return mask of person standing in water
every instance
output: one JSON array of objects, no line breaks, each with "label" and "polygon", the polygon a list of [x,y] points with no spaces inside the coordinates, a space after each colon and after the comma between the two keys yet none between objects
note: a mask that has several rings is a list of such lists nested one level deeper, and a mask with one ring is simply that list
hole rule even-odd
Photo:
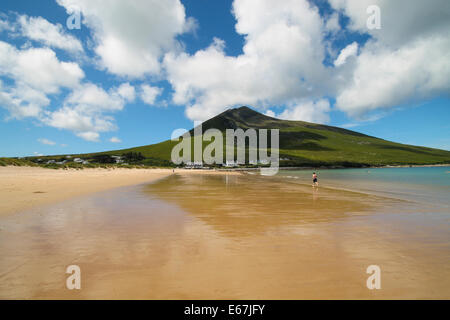
[{"label": "person standing in water", "polygon": [[318,177],[316,173],[314,171],[312,176],[313,180],[313,187],[316,186],[320,185],[318,183]]}]

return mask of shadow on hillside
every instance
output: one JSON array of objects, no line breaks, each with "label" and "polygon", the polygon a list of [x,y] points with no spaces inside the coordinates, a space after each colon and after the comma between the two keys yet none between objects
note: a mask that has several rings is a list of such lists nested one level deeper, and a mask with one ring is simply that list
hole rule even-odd
[{"label": "shadow on hillside", "polygon": [[428,155],[435,155],[434,153],[428,152],[416,149],[417,148],[402,146],[396,146],[377,144],[372,144],[376,147],[383,149],[394,150],[410,152],[419,154]]},{"label": "shadow on hillside", "polygon": [[319,141],[327,139],[327,137],[316,133],[308,132],[302,131],[304,132],[280,132],[280,149],[291,150],[296,150],[319,151],[333,151],[334,149],[322,146],[315,142],[309,141],[312,140]]}]

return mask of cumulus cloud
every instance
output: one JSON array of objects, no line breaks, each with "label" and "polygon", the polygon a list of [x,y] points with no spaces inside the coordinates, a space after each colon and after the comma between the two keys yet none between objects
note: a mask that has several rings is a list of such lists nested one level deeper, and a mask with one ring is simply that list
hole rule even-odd
[{"label": "cumulus cloud", "polygon": [[84,73],[76,63],[60,61],[52,50],[48,48],[31,48],[20,50],[6,42],[0,41],[0,76],[8,79],[7,84],[0,82],[0,98],[1,106],[9,110],[11,117],[17,118],[32,117],[38,117],[42,112],[44,108],[50,104],[49,94],[54,94],[59,93],[61,88],[73,88],[79,85],[81,79],[84,78]]},{"label": "cumulus cloud", "polygon": [[45,138],[39,138],[37,141],[43,144],[47,145],[51,145],[52,146],[57,144],[55,142]]},{"label": "cumulus cloud", "polygon": [[100,134],[97,132],[89,131],[85,131],[87,132],[78,132],[76,135],[81,138],[87,141],[96,142],[98,143]]},{"label": "cumulus cloud", "polygon": [[83,15],[85,24],[93,30],[95,41],[95,51],[99,58],[99,63],[101,67],[114,74],[131,77],[140,77],[147,74],[158,74],[160,70],[160,59],[164,53],[177,47],[176,36],[185,32],[195,26],[194,20],[186,18],[185,9],[179,0],[167,0],[163,1],[155,0],[109,0],[107,4],[100,0],[56,0],[69,11],[77,7]]},{"label": "cumulus cloud", "polygon": [[60,61],[56,56],[55,52],[48,48],[31,48],[23,50],[19,50],[6,42],[0,41],[0,75],[8,77],[14,80],[18,83],[40,91],[44,93],[57,93],[61,87],[71,88],[78,85],[79,81],[84,77],[84,73],[77,63]]},{"label": "cumulus cloud", "polygon": [[0,32],[5,31],[10,31],[14,30],[14,26],[10,24],[7,20],[8,19],[4,19],[4,17],[0,12]]},{"label": "cumulus cloud", "polygon": [[[134,87],[128,81],[108,90],[84,80],[85,75],[77,63],[61,61],[50,47],[72,52],[83,52],[80,41],[65,33],[60,25],[55,25],[40,17],[19,16],[16,31],[48,48],[18,48],[0,40],[0,76],[7,79],[0,83],[0,103],[14,118],[33,117],[50,126],[70,130],[83,139],[98,142],[101,133],[116,130],[113,113],[123,110],[125,105],[138,99],[153,106],[162,93],[162,89],[153,85],[151,81],[167,79],[173,88],[172,103],[186,106],[186,116],[193,120],[205,120],[230,107],[241,105],[251,105],[271,116],[277,116],[286,119],[325,123],[329,122],[330,104],[327,99],[336,100],[335,108],[357,119],[368,119],[374,113],[381,114],[399,105],[444,94],[450,93],[450,7],[447,0],[433,0],[426,2],[403,0],[329,0],[334,11],[322,17],[313,2],[308,0],[285,0],[282,5],[271,0],[234,0],[232,12],[236,20],[235,31],[245,39],[241,54],[233,56],[225,54],[226,42],[215,37],[209,46],[193,53],[186,53],[175,37],[194,28],[194,20],[187,18],[184,7],[179,0],[151,1],[133,0],[127,1],[111,0],[106,7],[101,0],[56,0],[70,12],[75,6],[84,14],[83,27],[89,28],[93,37],[93,50],[99,67],[115,75],[145,80]],[[366,25],[368,15],[366,10],[369,5],[378,5],[381,10],[381,29],[369,30]],[[369,37],[369,41],[346,43],[340,37],[350,30]],[[66,92],[70,92],[55,109],[49,111],[52,98]],[[348,17],[348,30],[343,31],[339,21],[340,14]],[[10,22],[0,19],[0,29],[11,30]],[[285,107],[278,115],[268,107]],[[324,60],[333,62],[324,66]]]},{"label": "cumulus cloud", "polygon": [[0,81],[0,106],[8,110],[11,118],[21,119],[28,117],[38,117],[45,106],[49,105],[50,99],[43,93],[24,85],[20,85],[17,87],[5,87]]},{"label": "cumulus cloud", "polygon": [[41,17],[30,17],[23,15],[18,18],[18,21],[22,35],[30,39],[44,44],[48,46],[64,50],[75,53],[83,52],[83,48],[81,42],[73,36],[66,33],[60,24],[53,24]]},{"label": "cumulus cloud", "polygon": [[149,86],[151,85],[149,85],[145,84],[141,86],[141,94],[140,96],[143,102],[151,106],[155,104],[156,99],[162,92],[162,88]]},{"label": "cumulus cloud", "polygon": [[276,117],[275,111],[274,113],[273,111],[269,109],[270,110],[267,110],[264,114],[267,116],[272,117]]},{"label": "cumulus cloud", "polygon": [[335,11],[327,20],[325,26],[325,30],[329,32],[336,32],[340,30],[339,17],[339,16]]},{"label": "cumulus cloud", "polygon": [[282,5],[270,0],[235,0],[233,4],[233,12],[237,21],[235,30],[246,38],[242,54],[236,57],[226,55],[224,51],[225,41],[216,38],[210,46],[191,55],[184,53],[179,54],[169,53],[164,60],[170,82],[175,91],[173,101],[177,104],[187,105],[186,114],[192,120],[204,120],[222,111],[227,107],[243,104],[251,105],[264,109],[265,106],[283,104],[302,97],[314,97],[322,94],[323,87],[327,85],[326,69],[322,63],[324,56],[324,47],[322,41],[323,22],[316,7],[311,6],[307,0],[293,1],[284,1]]},{"label": "cumulus cloud", "polygon": [[[411,41],[415,41],[419,37],[432,37],[448,29],[450,22],[450,7],[447,0],[414,1],[406,0],[387,1],[385,0],[328,0],[333,8],[347,15],[350,19],[349,29],[369,34],[378,41],[385,45],[397,47],[402,46]],[[375,5],[380,8],[381,18],[381,29],[375,29],[369,30],[367,27],[367,20],[369,16],[366,10],[370,5]]]},{"label": "cumulus cloud", "polygon": [[338,95],[336,99],[336,106],[341,110],[355,117],[359,117],[370,111],[382,108],[389,108],[416,99],[422,99],[441,94],[450,92],[450,39],[442,37],[418,41],[412,45],[395,50],[391,50],[374,44],[367,47],[358,58],[355,69],[347,84]]},{"label": "cumulus cloud", "polygon": [[108,140],[113,143],[120,143],[122,142],[121,139],[120,139],[116,137],[112,137]]},{"label": "cumulus cloud", "polygon": [[117,93],[124,99],[129,102],[133,102],[135,99],[136,94],[135,89],[134,87],[129,84],[128,82],[126,83],[121,84],[117,90]]},{"label": "cumulus cloud", "polygon": [[286,120],[293,120],[311,122],[324,124],[330,121],[329,113],[331,109],[329,101],[325,99],[321,99],[317,101],[305,101],[305,102],[287,107],[281,114],[277,115],[273,112],[269,110],[270,112],[266,113],[266,115]]},{"label": "cumulus cloud", "polygon": [[72,131],[78,136],[89,141],[98,141],[101,132],[113,131],[117,129],[112,113],[123,110],[124,106],[131,98],[131,86],[127,83],[115,88],[110,89],[108,92],[96,85],[91,83],[86,83],[73,90],[71,94],[67,96],[62,107],[54,112],[47,112],[43,120],[47,125],[61,129],[66,129]]},{"label": "cumulus cloud", "polygon": [[[39,122],[55,128],[70,130],[83,139],[90,141],[98,141],[101,132],[113,131],[117,128],[112,114],[124,109],[125,104],[135,100],[135,88],[127,82],[122,84],[107,91],[93,83],[81,83],[85,75],[77,63],[60,61],[53,50],[49,48],[34,48],[20,49],[0,40],[0,75],[8,81],[0,81],[0,106],[9,111],[9,117],[19,119],[27,117],[34,118]],[[64,88],[70,90],[63,100],[62,106],[54,110],[49,110],[52,98],[59,95]]]},{"label": "cumulus cloud", "polygon": [[[338,85],[336,104],[337,108],[356,118],[364,117],[368,112],[380,109],[388,109],[412,101],[423,99],[450,92],[450,39],[446,34],[450,28],[450,7],[446,0],[435,0],[427,2],[412,2],[405,0],[392,1],[370,0],[330,0],[331,4],[350,18],[350,28],[357,31],[368,33],[373,37],[365,46],[361,48],[355,62],[347,72],[348,77]],[[366,26],[367,15],[366,7],[375,4],[381,8],[381,29],[368,30]]]},{"label": "cumulus cloud", "polygon": [[353,56],[356,56],[358,51],[358,44],[355,42],[354,42],[343,49],[342,49],[339,55],[334,62],[334,65],[337,67],[343,65],[347,60],[349,58]]},{"label": "cumulus cloud", "polygon": [[[267,106],[287,106],[286,115],[297,115],[290,106],[303,99],[318,100],[325,96],[336,97],[337,108],[356,118],[360,118],[373,111],[392,108],[415,99],[425,99],[436,95],[449,93],[450,52],[449,39],[446,35],[450,29],[450,7],[445,0],[434,0],[429,3],[412,3],[407,0],[392,1],[374,0],[330,0],[335,12],[326,17],[321,17],[316,8],[308,1],[284,1],[282,7],[271,1],[235,0],[233,4],[233,13],[236,19],[236,32],[246,37],[242,55],[236,56],[227,56],[224,51],[226,44],[223,40],[215,38],[209,47],[191,54],[183,53],[167,53],[164,62],[169,80],[174,90],[173,103],[186,105],[186,115],[192,120],[204,120],[230,107],[238,105],[252,105],[264,111]],[[361,46],[356,41],[341,49],[334,61],[334,67],[325,68],[323,64],[325,53],[334,39],[325,39],[326,32],[334,32],[340,29],[338,12],[349,17],[349,29],[362,34],[370,34],[370,40]],[[368,5],[378,5],[381,9],[382,29],[367,29]],[[311,118],[323,122],[328,119],[317,105],[297,109],[306,110],[318,108],[317,115]]]}]

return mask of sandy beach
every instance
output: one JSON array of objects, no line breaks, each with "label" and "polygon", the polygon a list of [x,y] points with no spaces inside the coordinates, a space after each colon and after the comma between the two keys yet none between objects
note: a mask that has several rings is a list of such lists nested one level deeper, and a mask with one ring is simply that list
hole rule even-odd
[{"label": "sandy beach", "polygon": [[[412,168],[336,171],[319,172],[321,188],[311,188],[308,173],[294,172],[273,177],[222,171],[172,170],[118,169],[109,171],[102,169],[69,171],[34,168],[0,168],[0,190],[2,210],[0,223],[0,299],[448,299],[450,295],[450,239],[447,200],[437,196],[432,200],[441,201],[439,206],[401,198],[394,194],[378,195],[374,193],[345,190],[337,186],[329,187],[335,179],[354,183],[354,189],[364,190],[363,186],[380,186],[396,193],[395,184],[387,180],[379,181],[384,176],[410,177],[408,187],[402,182],[399,190],[412,192],[414,200],[421,200],[416,193],[414,176],[421,181],[428,176],[445,197],[447,188],[447,168],[426,169]],[[81,290],[66,289],[66,268],[71,265],[80,266],[82,281]],[[373,264],[381,269],[381,290],[370,290],[367,286],[367,268]],[[420,186],[419,191],[424,194],[425,187]]]},{"label": "sandy beach", "polygon": [[[39,206],[53,203],[74,197],[130,185],[151,182],[169,175],[173,174],[172,169],[96,169],[70,170],[57,170],[34,167],[11,167],[0,167],[0,216],[2,216]],[[181,174],[222,174],[225,172],[217,171],[196,171],[176,169],[176,173]]]}]

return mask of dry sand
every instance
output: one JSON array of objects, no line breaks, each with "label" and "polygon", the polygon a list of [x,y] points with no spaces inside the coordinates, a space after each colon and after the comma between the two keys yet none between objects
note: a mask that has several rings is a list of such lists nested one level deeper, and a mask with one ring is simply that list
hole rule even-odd
[{"label": "dry sand", "polygon": [[[74,197],[124,186],[133,185],[147,182],[151,182],[172,174],[172,169],[108,169],[58,170],[35,167],[0,167],[0,217],[13,213],[39,206],[53,203]],[[218,171],[208,171],[176,169],[174,172],[184,174],[221,174],[224,172]]]}]

